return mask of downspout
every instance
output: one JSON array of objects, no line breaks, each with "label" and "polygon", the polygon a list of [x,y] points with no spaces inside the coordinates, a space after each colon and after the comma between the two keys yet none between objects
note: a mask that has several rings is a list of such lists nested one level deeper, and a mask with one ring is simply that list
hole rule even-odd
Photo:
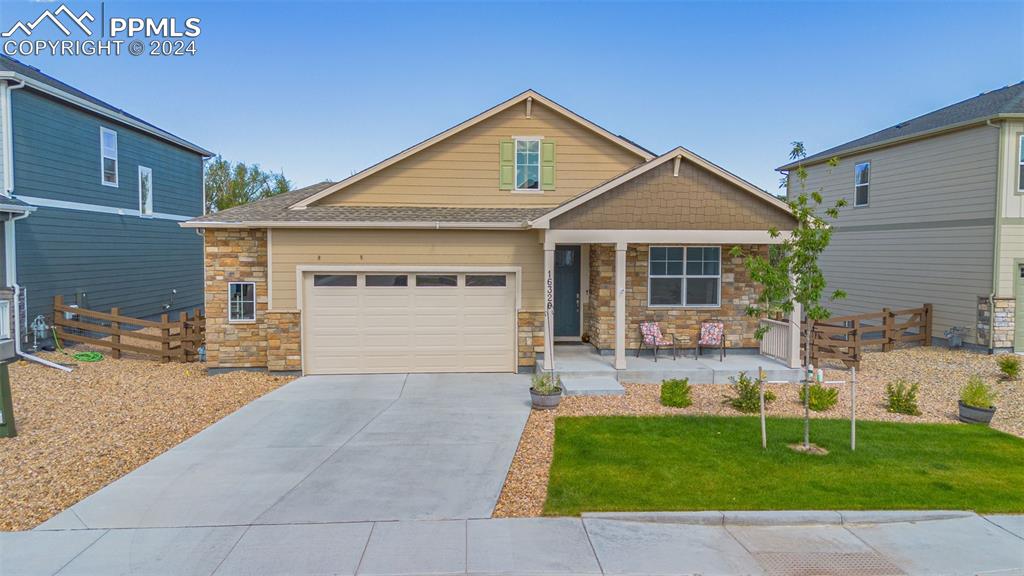
[{"label": "downspout", "polygon": [[[19,306],[21,290],[20,285],[15,281],[10,283],[14,290],[14,307],[15,311],[14,328],[14,343],[16,356],[53,368],[68,372],[72,372],[71,368],[64,366],[25,352],[21,349],[20,316]],[[5,225],[12,227],[11,239],[14,237],[13,228],[15,225],[15,221],[26,217],[30,214],[26,213],[15,217],[10,218]],[[8,263],[8,270],[15,268],[14,264],[9,258]],[[9,249],[9,253],[15,252],[12,242]]]},{"label": "downspout", "polygon": [[988,354],[994,354],[995,302],[999,279],[999,267],[1001,232],[1001,222],[1003,198],[1003,185],[1004,157],[1005,157],[1003,132],[1006,124],[994,124],[991,119],[986,121],[986,125],[999,129],[997,137],[997,173],[994,227],[992,286],[988,299],[989,318],[988,323]]}]

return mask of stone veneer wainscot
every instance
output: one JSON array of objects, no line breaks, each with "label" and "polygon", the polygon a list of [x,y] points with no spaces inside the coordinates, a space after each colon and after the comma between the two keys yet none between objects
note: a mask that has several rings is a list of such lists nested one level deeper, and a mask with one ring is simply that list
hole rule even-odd
[{"label": "stone veneer wainscot", "polygon": [[[639,325],[641,321],[658,321],[664,333],[678,335],[687,348],[695,347],[701,320],[717,317],[725,323],[726,348],[759,348],[759,343],[754,337],[759,320],[746,316],[746,308],[755,302],[758,294],[756,286],[745,269],[742,258],[731,257],[731,245],[721,246],[722,270],[721,293],[721,306],[715,308],[649,307],[647,293],[649,244],[629,244],[626,255],[626,349],[635,351],[640,344]],[[614,245],[595,244],[590,246],[590,292],[587,328],[592,343],[601,350],[613,350],[615,337],[615,287],[614,274],[615,254]],[[746,252],[756,250],[766,255],[768,246],[742,246]]]},{"label": "stone veneer wainscot", "polygon": [[[295,311],[268,311],[266,231],[259,229],[206,229],[204,248],[206,273],[205,286],[205,302],[207,317],[207,365],[212,368],[266,368],[272,371],[295,371],[301,369],[299,313]],[[232,322],[228,321],[228,283],[237,282],[254,282],[256,289],[256,321]]]}]

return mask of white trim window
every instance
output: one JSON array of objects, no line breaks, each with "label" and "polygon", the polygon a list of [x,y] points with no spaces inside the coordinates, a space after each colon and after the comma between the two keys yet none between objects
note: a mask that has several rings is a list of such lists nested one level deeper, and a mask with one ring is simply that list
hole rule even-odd
[{"label": "white trim window", "polygon": [[0,340],[6,340],[11,338],[11,302],[6,300],[0,300]]},{"label": "white trim window", "polygon": [[540,191],[540,155],[541,142],[539,138],[516,138],[515,143],[515,191]]},{"label": "white trim window", "polygon": [[141,216],[146,217],[152,217],[153,213],[153,190],[152,169],[141,165],[138,168],[139,190],[139,211]]},{"label": "white trim window", "polygon": [[721,246],[651,246],[649,254],[648,303],[649,307],[702,307],[715,308],[720,306],[721,284]]},{"label": "white trim window", "polygon": [[1024,193],[1024,135],[1019,136],[1018,158],[1019,162],[1018,167],[1018,192]]},{"label": "white trim window", "polygon": [[870,174],[870,162],[856,163],[855,170],[855,191],[854,206],[867,206],[869,202]]},{"label": "white trim window", "polygon": [[228,286],[228,296],[229,322],[254,322],[256,318],[256,295],[254,282],[230,282]]},{"label": "white trim window", "polygon": [[102,184],[107,186],[118,187],[118,159],[117,132],[104,127],[100,127],[101,169],[101,180]]}]

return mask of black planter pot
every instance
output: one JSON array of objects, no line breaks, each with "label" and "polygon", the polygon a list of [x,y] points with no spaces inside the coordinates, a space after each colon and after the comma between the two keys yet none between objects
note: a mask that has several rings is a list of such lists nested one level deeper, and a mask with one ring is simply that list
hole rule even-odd
[{"label": "black planter pot", "polygon": [[995,406],[988,408],[980,408],[966,405],[962,401],[958,402],[959,410],[959,421],[967,423],[989,425],[996,410]]},{"label": "black planter pot", "polygon": [[530,389],[532,407],[535,409],[544,410],[556,409],[560,402],[562,393],[562,389],[558,388],[555,392],[546,394],[538,392],[533,388]]}]

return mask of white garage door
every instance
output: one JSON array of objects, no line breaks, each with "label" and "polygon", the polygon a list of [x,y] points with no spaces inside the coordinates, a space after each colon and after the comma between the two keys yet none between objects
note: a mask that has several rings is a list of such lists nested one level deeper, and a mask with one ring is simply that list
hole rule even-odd
[{"label": "white garage door", "polygon": [[432,372],[510,372],[515,370],[515,325],[516,279],[513,273],[451,273],[320,272],[305,274],[303,302],[303,353],[305,372],[311,374]]}]

